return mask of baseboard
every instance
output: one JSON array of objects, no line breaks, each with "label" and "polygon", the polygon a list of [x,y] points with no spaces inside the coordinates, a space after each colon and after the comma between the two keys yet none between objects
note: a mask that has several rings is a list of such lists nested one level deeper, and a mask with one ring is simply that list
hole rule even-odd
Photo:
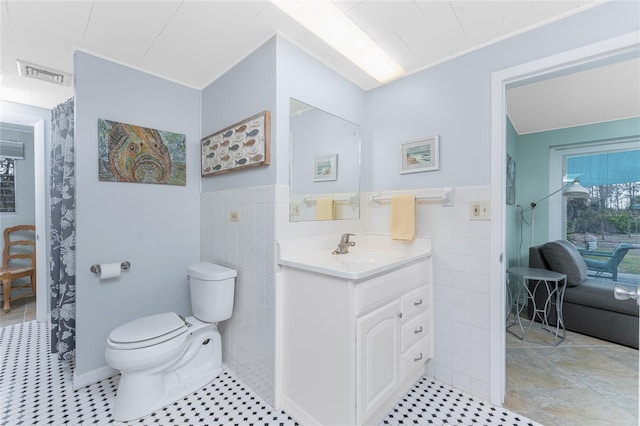
[{"label": "baseboard", "polygon": [[73,378],[73,389],[76,390],[89,385],[96,383],[114,376],[120,373],[119,371],[108,366],[103,367],[99,368],[80,375],[76,374],[76,372],[74,369]]}]

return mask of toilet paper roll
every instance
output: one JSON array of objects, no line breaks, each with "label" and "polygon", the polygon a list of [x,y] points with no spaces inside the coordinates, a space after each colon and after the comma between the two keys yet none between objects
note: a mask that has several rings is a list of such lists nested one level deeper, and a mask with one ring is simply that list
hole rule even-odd
[{"label": "toilet paper roll", "polygon": [[121,276],[121,263],[107,263],[105,264],[100,264],[100,280],[115,278]]}]

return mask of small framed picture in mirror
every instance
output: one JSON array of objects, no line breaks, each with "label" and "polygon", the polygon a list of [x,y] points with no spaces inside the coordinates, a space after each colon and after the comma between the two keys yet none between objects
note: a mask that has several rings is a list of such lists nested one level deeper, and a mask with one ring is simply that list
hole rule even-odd
[{"label": "small framed picture in mirror", "polygon": [[337,181],[337,162],[338,154],[333,154],[331,155],[319,156],[314,159],[313,172],[314,170],[313,182],[325,181]]}]

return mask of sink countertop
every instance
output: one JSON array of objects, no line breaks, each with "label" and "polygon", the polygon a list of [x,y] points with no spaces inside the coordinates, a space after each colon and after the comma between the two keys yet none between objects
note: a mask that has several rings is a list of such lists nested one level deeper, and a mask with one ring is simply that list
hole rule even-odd
[{"label": "sink countertop", "polygon": [[356,242],[356,246],[349,248],[349,254],[333,255],[332,251],[336,248],[338,239],[334,237],[321,238],[301,241],[282,241],[278,243],[279,252],[277,261],[282,265],[318,273],[351,280],[362,280],[382,273],[389,272],[405,265],[429,258],[431,254],[431,240],[427,238],[419,238],[412,242],[394,241],[387,236],[366,235],[356,236],[351,239]]}]

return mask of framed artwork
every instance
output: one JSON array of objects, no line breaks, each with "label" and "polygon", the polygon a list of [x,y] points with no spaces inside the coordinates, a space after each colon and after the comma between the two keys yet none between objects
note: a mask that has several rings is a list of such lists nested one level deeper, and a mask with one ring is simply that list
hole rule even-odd
[{"label": "framed artwork", "polygon": [[516,168],[516,164],[512,157],[507,154],[506,184],[506,204],[511,205],[515,204],[515,186]]},{"label": "framed artwork", "polygon": [[337,161],[338,155],[334,154],[332,155],[328,155],[316,157],[314,160],[313,169],[313,182],[326,181],[333,181],[337,180]]},{"label": "framed artwork", "polygon": [[270,116],[269,111],[264,111],[201,139],[201,169],[203,177],[226,173],[232,171],[270,165],[270,148],[269,144],[270,130]]},{"label": "framed artwork", "polygon": [[100,181],[164,184],[186,186],[186,139],[185,135],[102,119],[98,119],[98,141],[99,147],[98,172]]},{"label": "framed artwork", "polygon": [[439,138],[437,135],[410,141],[400,144],[401,156],[401,165],[400,172],[401,174],[421,172],[439,170]]}]

